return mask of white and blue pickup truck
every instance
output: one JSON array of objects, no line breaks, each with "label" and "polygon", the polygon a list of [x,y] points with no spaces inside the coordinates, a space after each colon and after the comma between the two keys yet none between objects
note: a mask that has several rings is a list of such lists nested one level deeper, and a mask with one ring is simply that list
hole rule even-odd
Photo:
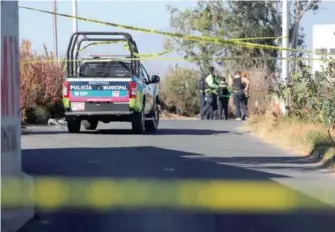
[{"label": "white and blue pickup truck", "polygon": [[[69,133],[79,133],[82,123],[86,130],[95,130],[100,122],[108,123],[115,121],[120,121],[131,122],[133,133],[141,134],[147,131],[152,132],[157,130],[159,123],[159,112],[158,108],[159,100],[159,91],[158,84],[160,81],[160,77],[156,75],[150,76],[145,68],[141,63],[139,59],[134,59],[138,53],[137,47],[130,34],[126,33],[112,32],[77,32],[72,35],[68,48],[67,55],[66,73],[63,83],[63,102],[68,129]],[[82,61],[78,61],[78,52],[83,41],[119,41],[121,40],[127,42],[129,46],[130,55],[128,59],[121,59],[110,56],[109,58],[96,56],[90,59],[86,59]],[[102,35],[107,38],[93,37]],[[113,38],[114,36],[121,36],[124,38]],[[109,38],[106,36],[113,36]]]}]

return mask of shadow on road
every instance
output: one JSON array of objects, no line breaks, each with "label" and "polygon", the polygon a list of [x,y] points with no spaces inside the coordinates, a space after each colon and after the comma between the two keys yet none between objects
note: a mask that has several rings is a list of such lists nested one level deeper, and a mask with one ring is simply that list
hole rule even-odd
[{"label": "shadow on road", "polygon": [[[238,133],[231,131],[219,131],[215,130],[199,129],[167,129],[163,128],[153,133],[146,133],[146,135],[214,135],[231,133],[238,134]],[[88,131],[83,131],[83,133],[107,134],[110,135],[116,134],[119,135],[128,135],[133,133],[130,129],[104,129],[106,130]]]},{"label": "shadow on road", "polygon": [[[146,133],[143,135],[217,135],[230,133],[231,134],[242,135],[242,133],[240,133],[232,131],[219,131],[215,130],[197,129],[167,129],[161,128],[163,129],[159,129],[157,132],[151,133]],[[97,134],[118,135],[129,135],[133,134],[132,130],[130,129],[106,129],[90,131],[82,129],[83,130],[79,133],[82,134]],[[27,130],[21,133],[24,135],[43,135],[43,134],[47,135],[64,134],[69,133],[66,128],[62,128],[62,130]]]},{"label": "shadow on road", "polygon": [[[24,171],[35,176],[40,176],[98,178],[98,177],[127,178],[133,177],[141,178],[175,179],[191,179],[208,180],[213,179],[220,180],[267,180],[271,182],[270,178],[278,178],[283,176],[225,165],[219,165],[214,162],[183,158],[181,156],[200,156],[202,155],[154,147],[117,147],[115,148],[77,148],[43,149],[23,150],[22,163]],[[62,211],[55,213],[39,212],[43,221],[33,220],[24,226],[19,232],[67,232],[80,231],[109,232],[113,231],[122,232],[219,232],[225,231],[236,232],[256,231],[261,232],[277,232],[318,231],[327,232],[333,231],[333,222],[334,214],[326,212],[321,215],[309,214],[296,214],[290,213],[273,215],[269,214],[226,214],[169,210],[117,210],[101,213],[86,210],[78,211],[72,210]]]},{"label": "shadow on road", "polygon": [[45,129],[47,130],[28,130],[22,131],[21,135],[50,135],[61,134],[68,133],[67,131],[63,130],[49,130]]},{"label": "shadow on road", "polygon": [[[194,179],[216,179],[265,180],[271,178],[286,177],[283,176],[240,168],[227,165],[223,167],[214,163],[182,158],[182,156],[200,156],[202,155],[192,153],[155,147],[116,147],[114,148],[69,148],[47,149],[35,149],[23,150],[22,161],[24,171],[30,174],[35,175],[74,177],[102,177],[125,178],[137,177],[138,178],[171,178]],[[172,168],[175,171],[165,171]]]}]

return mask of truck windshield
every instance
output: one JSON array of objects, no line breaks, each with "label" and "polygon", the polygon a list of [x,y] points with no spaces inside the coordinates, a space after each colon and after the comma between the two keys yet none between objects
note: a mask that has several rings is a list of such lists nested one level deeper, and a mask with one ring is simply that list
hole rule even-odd
[{"label": "truck windshield", "polygon": [[86,62],[81,65],[79,69],[79,76],[82,77],[114,77],[118,78],[130,77],[132,73],[131,71],[131,67],[129,62],[113,61],[97,61],[93,62]]}]

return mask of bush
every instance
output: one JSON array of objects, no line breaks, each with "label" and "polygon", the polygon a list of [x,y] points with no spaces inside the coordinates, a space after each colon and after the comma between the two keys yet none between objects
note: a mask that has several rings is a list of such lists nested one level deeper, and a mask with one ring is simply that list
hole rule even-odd
[{"label": "bush", "polygon": [[335,127],[335,91],[333,87],[335,80],[335,68],[334,61],[325,62],[324,70],[314,75],[310,73],[309,67],[303,66],[295,73],[291,76],[291,83],[285,86],[279,84],[277,91],[278,97],[289,99],[289,114],[284,117],[278,117],[278,114],[272,110],[264,115],[251,118],[248,124],[251,129],[259,135],[271,141],[299,152],[308,153],[319,162],[320,160],[325,167],[330,167],[335,168],[335,141],[334,137]]},{"label": "bush", "polygon": [[[31,44],[28,40],[23,40],[20,47],[20,70],[21,114],[23,121],[36,122],[45,121],[45,117],[49,117],[53,114],[61,114],[61,112],[50,112],[50,110],[55,108],[54,106],[59,104],[61,102],[62,86],[62,78],[64,74],[62,64],[55,61],[52,55],[48,52],[46,47],[44,45],[45,55],[39,55],[35,52],[32,51]],[[61,111],[62,109],[57,110]]]},{"label": "bush", "polygon": [[48,120],[51,116],[50,112],[49,112],[47,107],[38,105],[33,108],[31,108],[25,112],[27,112],[27,117],[26,122],[29,124],[46,124]]},{"label": "bush", "polygon": [[334,126],[335,120],[335,91],[333,87],[335,80],[335,61],[326,62],[322,72],[312,75],[309,67],[301,67],[299,71],[293,74],[291,82],[286,86],[282,86],[280,91],[283,97],[290,99],[290,116],[300,120],[324,123],[329,126]]},{"label": "bush", "polygon": [[193,116],[199,113],[200,95],[199,90],[197,86],[200,73],[194,70],[186,68],[179,68],[177,69],[170,69],[169,71],[163,80],[160,87],[161,99],[163,103],[163,107],[168,111],[179,114],[185,116]]}]

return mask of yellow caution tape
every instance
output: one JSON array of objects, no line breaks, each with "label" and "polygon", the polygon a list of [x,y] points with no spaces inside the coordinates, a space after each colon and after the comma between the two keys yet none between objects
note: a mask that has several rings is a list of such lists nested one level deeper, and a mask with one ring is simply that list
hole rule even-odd
[{"label": "yellow caution tape", "polygon": [[[71,179],[43,178],[39,177],[34,180],[34,189],[29,189],[27,183],[15,179],[3,178],[2,183],[2,208],[7,208],[25,205],[34,205],[45,210],[57,210],[68,207],[75,208],[90,208],[98,210],[104,210],[114,208],[138,209],[139,208],[165,208],[205,210],[214,211],[243,212],[248,211],[253,212],[276,211],[289,211],[301,208],[320,209],[325,209],[326,206],[303,195],[272,181],[255,182],[239,181],[224,181],[210,180],[206,181],[192,180],[187,180],[127,179],[120,180],[107,178],[84,179]],[[20,196],[23,192],[26,195],[23,203]]]},{"label": "yellow caution tape", "polygon": [[265,40],[269,39],[269,40],[273,39],[277,40],[283,38],[288,38],[288,36],[282,37],[284,36],[279,36],[281,37],[258,37],[242,38],[236,38],[228,39],[226,40],[233,41],[238,41],[253,40]]},{"label": "yellow caution tape", "polygon": [[147,33],[156,34],[171,37],[175,37],[187,40],[212,43],[218,44],[238,46],[243,47],[255,49],[254,48],[264,49],[277,50],[285,50],[295,52],[301,52],[317,54],[323,55],[322,51],[318,53],[312,51],[295,49],[283,48],[278,47],[269,45],[257,44],[248,42],[244,42],[226,39],[208,37],[206,36],[196,36],[179,33],[175,33],[167,32],[151,29],[143,28],[132,26],[102,21],[100,20],[90,19],[82,17],[75,17],[71,15],[61,13],[57,13],[53,12],[24,6],[20,6],[20,8],[26,9],[39,12],[50,14],[54,14],[72,19],[75,18],[79,20],[100,24],[102,25],[115,27],[120,28]]},{"label": "yellow caution tape", "polygon": [[[152,56],[148,57],[142,56],[143,57],[135,58],[120,57],[101,59],[97,59],[100,61],[124,61],[139,60],[143,61],[147,60],[168,61],[188,61],[190,62],[200,60],[205,60],[203,59],[186,58],[178,57],[158,57]],[[264,60],[262,61],[269,60],[283,60],[283,58],[274,58],[268,57],[270,58],[252,57],[224,57],[222,58],[214,59],[210,59],[208,60],[219,61],[240,60]],[[61,62],[65,62],[68,60],[64,59],[60,59],[56,60],[51,59],[49,60],[26,60],[22,62],[26,64],[31,63],[36,63]],[[308,60],[323,61],[335,61],[335,58],[322,58],[324,59],[318,58],[288,58],[285,60],[290,60],[295,61],[299,60],[304,61]],[[92,59],[88,59],[82,58],[84,59],[73,60],[69,60],[67,61],[74,62],[78,62],[92,61]]]},{"label": "yellow caution tape", "polygon": [[[128,51],[129,51],[129,49],[128,44],[127,44],[123,41],[101,41],[97,42],[92,42],[86,45],[78,51],[83,51],[87,48],[94,45],[114,44],[117,43],[124,43],[124,49]],[[169,50],[164,50],[164,51],[157,53],[148,54],[144,54],[134,53],[136,57],[155,57],[164,55],[169,53],[173,51]]]}]

